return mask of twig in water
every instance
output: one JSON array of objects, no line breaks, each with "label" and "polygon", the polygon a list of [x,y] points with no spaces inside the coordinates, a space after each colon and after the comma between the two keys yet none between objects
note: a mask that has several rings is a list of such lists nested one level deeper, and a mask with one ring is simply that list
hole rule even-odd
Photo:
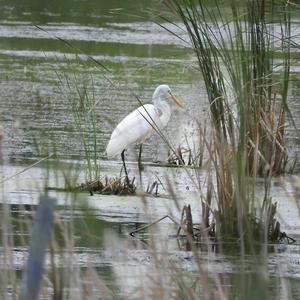
[{"label": "twig in water", "polygon": [[168,218],[174,223],[178,225],[180,225],[174,218],[169,215],[166,215],[158,219],[153,222],[142,227],[130,232],[130,236],[134,237],[136,233],[137,233],[154,225],[158,223],[166,218]]}]

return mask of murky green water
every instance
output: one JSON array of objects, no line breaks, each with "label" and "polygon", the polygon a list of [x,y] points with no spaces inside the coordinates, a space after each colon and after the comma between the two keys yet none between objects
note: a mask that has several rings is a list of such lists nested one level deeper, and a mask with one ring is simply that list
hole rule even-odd
[{"label": "murky green water", "polygon": [[[4,133],[3,147],[6,155],[11,158],[19,158],[40,156],[51,149],[51,143],[56,145],[58,153],[66,157],[78,157],[83,155],[82,145],[78,141],[78,130],[74,121],[71,106],[61,89],[70,94],[69,90],[64,89],[66,81],[58,79],[67,75],[72,85],[84,83],[88,91],[95,94],[95,109],[97,124],[97,140],[99,147],[99,156],[103,157],[105,146],[114,127],[118,121],[139,104],[131,94],[136,93],[145,102],[149,102],[156,86],[162,83],[168,83],[174,91],[187,105],[188,110],[199,116],[201,111],[194,95],[200,92],[193,84],[199,76],[193,69],[192,52],[186,49],[169,33],[149,20],[153,15],[149,11],[155,8],[154,1],[142,1],[137,5],[132,1],[116,1],[110,4],[102,4],[95,1],[88,5],[82,1],[71,1],[60,5],[25,2],[18,4],[8,1],[3,3],[4,8],[1,13],[0,34],[0,59],[1,109],[0,120]],[[145,144],[144,155],[146,160],[157,160],[162,149],[160,140],[156,137]],[[90,55],[108,68],[107,72],[83,55],[79,60],[74,55],[81,52]],[[183,118],[182,114],[172,119],[170,126],[170,136],[179,135],[176,118]],[[38,138],[45,146],[38,150],[31,141]],[[73,47],[69,47],[55,37],[66,39]],[[35,24],[41,26],[45,31],[35,28]],[[113,81],[113,86],[105,77],[106,75]]]},{"label": "murky green water", "polygon": [[[203,121],[207,114],[206,99],[192,52],[173,36],[150,20],[157,19],[152,12],[158,8],[154,1],[96,1],[70,0],[66,1],[0,0],[0,125],[1,147],[0,155],[4,163],[0,170],[1,178],[8,177],[24,168],[19,165],[24,159],[42,157],[55,150],[63,158],[83,158],[84,152],[72,110],[72,92],[77,99],[77,92],[67,87],[66,76],[72,86],[84,86],[95,103],[94,109],[97,126],[97,152],[99,158],[105,159],[104,150],[113,129],[120,119],[140,104],[131,94],[138,94],[144,102],[149,102],[155,87],[162,83],[168,83],[185,105],[186,111],[175,111],[166,130],[170,139],[177,145],[194,130],[190,115]],[[200,205],[191,181],[183,170],[159,168],[148,166],[144,173],[144,182],[152,182],[158,178],[169,177],[180,199],[179,209],[164,189],[159,190],[163,198],[148,198],[145,203],[138,197],[126,198],[83,195],[83,200],[93,208],[93,217],[88,219],[78,207],[75,220],[75,240],[74,257],[80,269],[92,264],[117,297],[132,294],[137,287],[150,285],[149,275],[157,275],[156,260],[149,249],[139,240],[128,239],[128,232],[137,226],[169,213],[180,217],[180,210],[185,203],[192,203],[196,222],[200,217]],[[24,217],[30,223],[27,210],[21,205],[36,204],[47,174],[47,168],[34,168],[27,173],[2,184],[1,197],[20,212],[13,212],[15,236],[14,267],[20,270],[24,263],[30,226],[20,228],[17,220]],[[287,246],[281,254],[280,249],[272,252],[268,262],[268,270],[274,278],[281,274],[289,283],[293,295],[299,298],[299,244],[292,246]],[[166,249],[171,262],[183,271],[187,277],[197,280],[197,271],[188,252],[182,250],[173,239],[175,228],[168,222],[156,230],[161,233],[159,247]],[[289,179],[286,178],[288,192],[275,188],[274,195],[278,197],[280,216],[285,220],[284,229],[299,240],[299,213],[290,192]],[[158,137],[154,135],[144,144],[143,159],[152,162],[166,159],[167,149]],[[237,273],[238,265],[234,258],[204,255],[212,272],[228,274]],[[299,111],[299,65],[293,65],[294,79],[290,97],[293,111]],[[64,222],[70,218],[68,207],[70,199],[65,193],[53,193],[59,200],[59,213]],[[120,165],[113,162],[101,162],[101,172],[111,175],[119,174]],[[56,173],[50,176],[50,186],[62,185],[64,177]],[[89,124],[81,124],[80,129],[88,139],[93,135]],[[298,140],[291,127],[288,133],[288,142],[297,146]],[[91,61],[87,55],[103,64],[109,71]],[[286,263],[284,270],[278,269],[281,262]],[[71,47],[56,38],[67,40]],[[276,279],[271,287],[276,291]],[[247,262],[251,267],[252,261],[250,257]],[[90,141],[89,150],[94,148]],[[147,234],[140,239],[147,240]],[[84,173],[79,175],[84,181]],[[299,122],[297,113],[294,119]],[[286,205],[287,194],[290,200]],[[111,230],[111,236],[105,232]]]}]

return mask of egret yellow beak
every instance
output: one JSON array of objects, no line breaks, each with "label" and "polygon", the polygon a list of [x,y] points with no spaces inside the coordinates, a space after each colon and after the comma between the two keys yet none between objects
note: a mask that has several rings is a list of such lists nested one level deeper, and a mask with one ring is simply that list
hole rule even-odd
[{"label": "egret yellow beak", "polygon": [[180,100],[170,91],[168,92],[172,99],[179,107],[183,108],[183,106]]}]

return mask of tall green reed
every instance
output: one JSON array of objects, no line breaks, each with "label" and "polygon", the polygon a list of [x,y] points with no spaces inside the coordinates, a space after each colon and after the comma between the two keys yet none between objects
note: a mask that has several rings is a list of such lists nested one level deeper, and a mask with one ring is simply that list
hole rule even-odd
[{"label": "tall green reed", "polygon": [[99,178],[100,175],[99,152],[97,137],[98,128],[97,124],[96,105],[97,103],[94,83],[92,75],[86,78],[82,78],[76,71],[70,73],[68,70],[57,74],[59,81],[59,87],[61,94],[65,97],[69,104],[70,112],[74,121],[74,132],[80,140],[83,151],[83,156],[85,160],[87,168],[86,169],[86,181],[93,181]]},{"label": "tall green reed", "polygon": [[[214,1],[213,5],[207,1],[187,0],[165,0],[166,5],[184,24],[197,59],[199,68],[203,76],[208,98],[214,141],[208,152],[214,168],[217,185],[217,209],[214,213],[219,237],[239,237],[242,249],[252,244],[254,240],[261,239],[264,226],[268,227],[266,215],[272,207],[270,199],[270,188],[271,176],[280,174],[285,171],[287,160],[287,152],[284,144],[285,116],[288,109],[287,102],[290,68],[290,8],[288,2],[248,0],[244,2],[232,0],[222,2]],[[254,205],[255,195],[255,183],[258,175],[263,175],[265,182],[265,193],[260,222],[255,222],[256,212]]]}]

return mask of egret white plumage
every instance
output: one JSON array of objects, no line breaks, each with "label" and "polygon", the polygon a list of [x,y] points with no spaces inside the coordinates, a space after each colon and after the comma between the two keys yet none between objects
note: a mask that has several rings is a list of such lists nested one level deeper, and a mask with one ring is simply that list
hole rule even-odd
[{"label": "egret white plumage", "polygon": [[108,158],[112,158],[119,154],[121,154],[126,174],[126,170],[124,160],[124,152],[127,147],[133,144],[141,144],[156,131],[159,131],[165,127],[170,120],[171,112],[171,106],[163,99],[169,96],[179,107],[183,107],[181,103],[172,92],[168,85],[164,84],[158,86],[153,93],[152,102],[154,104],[145,104],[136,109],[124,118],[117,126],[113,132],[107,146],[106,151]]}]

